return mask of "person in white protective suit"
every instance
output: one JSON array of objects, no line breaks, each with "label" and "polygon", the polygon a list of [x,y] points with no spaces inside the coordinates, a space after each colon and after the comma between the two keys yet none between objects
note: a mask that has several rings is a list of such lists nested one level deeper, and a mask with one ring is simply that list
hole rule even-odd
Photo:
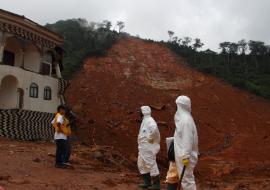
[{"label": "person in white protective suit", "polygon": [[[151,116],[151,108],[148,106],[142,106],[141,111],[143,119],[141,124],[139,133],[138,138],[138,152],[139,150],[138,157],[138,167],[139,171],[143,178],[144,182],[143,184],[139,184],[139,187],[143,188],[154,189],[160,189],[160,175],[156,160],[156,156],[160,149],[160,135],[157,124],[153,118]],[[153,179],[153,183],[151,183],[151,176]]]},{"label": "person in white protective suit", "polygon": [[176,100],[177,107],[177,111],[174,118],[176,127],[174,138],[175,160],[179,177],[180,178],[184,165],[186,168],[183,179],[181,184],[184,190],[196,190],[196,185],[194,176],[193,171],[197,163],[198,159],[198,138],[197,131],[195,123],[191,114],[191,103],[190,99],[186,96],[179,96]]}]

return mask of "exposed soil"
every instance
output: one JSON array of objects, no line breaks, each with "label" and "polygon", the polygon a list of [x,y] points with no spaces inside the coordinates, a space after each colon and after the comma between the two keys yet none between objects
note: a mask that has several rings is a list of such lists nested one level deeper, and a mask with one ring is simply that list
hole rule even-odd
[{"label": "exposed soil", "polygon": [[[111,155],[119,155],[114,151],[106,149],[109,147],[91,147],[83,145],[74,144],[71,159],[72,166],[67,169],[60,169],[54,168],[54,157],[55,147],[52,143],[38,142],[21,142],[0,138],[0,186],[6,190],[93,190],[100,190],[104,189],[113,190],[139,190],[137,185],[141,180],[136,171],[128,169],[120,162],[117,163],[118,157],[113,158]],[[269,189],[270,180],[265,177],[253,177],[249,175],[243,176],[235,176],[230,179],[227,178],[221,182],[207,180],[206,184],[198,183],[197,190],[208,190],[225,189],[229,190],[240,189]],[[166,189],[166,186],[162,180],[162,189]]]},{"label": "exposed soil", "polygon": [[[54,168],[54,157],[55,147],[52,143],[36,142],[19,142],[0,138],[0,164],[1,168],[0,175],[0,186],[4,187],[7,190],[84,190],[95,189],[93,190],[106,189],[113,189],[117,190],[128,189],[134,190],[137,189],[135,182],[138,181],[137,175],[120,166],[115,165],[111,163],[104,164],[103,160],[100,160],[99,156],[103,154],[104,147],[88,147],[81,145],[74,145],[71,159],[72,167],[65,169]],[[103,159],[112,160],[108,155],[103,155]]]},{"label": "exposed soil", "polygon": [[[224,188],[227,183],[234,184],[235,180],[241,182],[240,178],[263,179],[264,183],[270,174],[270,102],[233,87],[217,79],[195,71],[186,66],[183,59],[174,55],[170,50],[160,44],[134,39],[123,39],[113,46],[106,57],[100,57],[90,58],[86,60],[80,72],[76,74],[66,94],[69,103],[79,118],[79,123],[77,133],[80,140],[90,145],[94,144],[110,146],[122,153],[130,161],[134,162],[129,166],[136,169],[137,146],[137,135],[140,122],[137,111],[141,105],[150,105],[153,109],[153,117],[157,120],[162,137],[162,149],[158,157],[159,164],[163,170],[164,177],[167,165],[165,142],[165,138],[173,135],[174,129],[173,119],[176,107],[174,102],[177,96],[183,94],[191,96],[193,107],[193,115],[196,122],[199,134],[199,144],[201,156],[196,172],[196,176],[202,184],[206,184]],[[248,186],[254,185],[252,180],[247,180]]]}]

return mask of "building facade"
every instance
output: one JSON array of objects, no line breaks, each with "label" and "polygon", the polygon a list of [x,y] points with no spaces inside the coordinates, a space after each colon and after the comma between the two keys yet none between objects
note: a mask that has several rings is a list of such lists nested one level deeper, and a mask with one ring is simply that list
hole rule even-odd
[{"label": "building facade", "polygon": [[[41,123],[46,128],[47,123],[51,118],[56,109],[59,104],[64,103],[63,88],[65,86],[61,76],[63,49],[60,47],[63,42],[63,38],[57,34],[34,22],[22,16],[0,9],[0,125],[0,135],[11,128],[20,128],[28,127],[30,132],[39,130]],[[25,124],[21,124],[28,119],[32,126],[33,130]],[[10,122],[13,122],[17,116],[17,126],[11,126]],[[52,133],[49,130],[49,137]],[[5,134],[2,136],[11,136]]]},{"label": "building facade", "polygon": [[58,34],[54,33],[26,18],[0,9],[0,79],[1,83],[0,94],[0,109],[20,109],[45,112],[51,113],[55,112],[55,106],[61,103],[61,97],[58,93],[58,83],[61,76],[60,68],[62,60],[62,52],[60,46],[64,40]]}]

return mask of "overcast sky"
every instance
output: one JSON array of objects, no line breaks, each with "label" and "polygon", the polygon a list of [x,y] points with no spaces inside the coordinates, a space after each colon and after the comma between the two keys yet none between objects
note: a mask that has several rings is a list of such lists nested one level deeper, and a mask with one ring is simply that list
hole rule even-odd
[{"label": "overcast sky", "polygon": [[205,47],[217,50],[219,42],[226,41],[237,41],[243,38],[247,39],[260,40],[270,44],[270,0],[42,0],[0,0],[0,8],[25,16],[43,25],[47,23],[53,23],[58,20],[62,19],[77,18],[85,18],[89,21],[101,21],[107,19],[114,23],[118,20],[124,21],[126,25],[124,30],[133,35],[138,35],[144,38],[149,38],[157,40],[168,40],[167,30],[173,30],[178,37],[189,36],[193,38],[198,37],[206,44]]}]

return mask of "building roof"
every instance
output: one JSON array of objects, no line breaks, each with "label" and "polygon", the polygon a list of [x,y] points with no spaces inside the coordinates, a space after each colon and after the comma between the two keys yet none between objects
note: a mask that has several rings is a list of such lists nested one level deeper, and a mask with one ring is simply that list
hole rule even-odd
[{"label": "building roof", "polygon": [[2,9],[0,9],[0,30],[10,33],[28,40],[30,40],[39,45],[51,48],[53,48],[62,44],[63,42],[63,38],[58,34],[49,30],[43,26],[42,26],[35,22],[21,15],[18,15]]}]

